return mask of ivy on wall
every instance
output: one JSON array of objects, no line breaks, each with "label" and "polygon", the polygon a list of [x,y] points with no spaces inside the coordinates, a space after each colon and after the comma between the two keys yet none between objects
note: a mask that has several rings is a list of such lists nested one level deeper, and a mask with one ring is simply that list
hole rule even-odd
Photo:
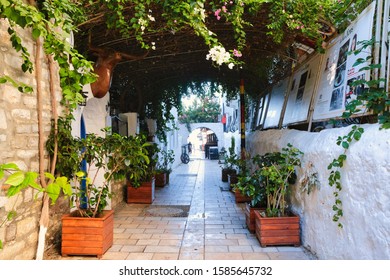
[{"label": "ivy on wall", "polygon": [[[354,81],[351,86],[363,86],[364,90],[362,94],[358,95],[356,99],[350,102],[346,105],[346,110],[341,117],[345,118],[350,118],[358,113],[362,113],[362,110],[378,116],[378,122],[380,125],[380,129],[390,129],[390,94],[386,91],[387,83],[386,79],[375,78],[376,70],[382,68],[381,64],[372,63],[372,55],[368,54],[366,58],[358,59],[353,66],[366,65],[358,70],[361,71],[370,71],[371,75],[370,80],[363,79]],[[353,125],[349,133],[346,135],[338,137],[336,144],[344,149],[342,153],[327,166],[330,171],[330,175],[328,179],[330,187],[334,187],[334,193],[335,201],[332,208],[334,212],[333,221],[337,223],[341,229],[343,226],[340,220],[343,215],[342,201],[340,194],[342,190],[342,176],[341,170],[347,159],[347,154],[348,150],[353,143],[360,140],[364,132],[364,128],[357,125]],[[358,42],[358,48],[349,54],[358,54],[374,46],[375,42],[375,38]]]}]

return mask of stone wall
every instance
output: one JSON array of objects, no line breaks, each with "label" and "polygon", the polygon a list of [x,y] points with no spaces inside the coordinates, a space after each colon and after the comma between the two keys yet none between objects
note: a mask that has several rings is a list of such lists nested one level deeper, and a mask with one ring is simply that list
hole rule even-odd
[{"label": "stone wall", "polygon": [[390,190],[389,186],[390,178],[390,130],[380,130],[378,125],[363,125],[365,132],[360,141],[352,144],[348,150],[346,163],[341,172],[343,190],[340,194],[340,198],[343,204],[344,217],[340,220],[343,225],[342,230],[332,221],[333,213],[332,206],[335,199],[333,193],[334,189],[329,186],[328,179],[330,172],[326,167],[344,151],[336,143],[337,137],[345,135],[350,131],[350,127],[327,129],[317,133],[313,133],[287,129],[279,130],[256,131],[248,135],[247,142],[248,149],[251,154],[262,154],[273,151],[278,151],[290,143],[304,152],[303,165],[298,174],[298,182],[310,165],[314,166],[312,171],[318,173],[319,185],[309,195],[303,192],[299,183],[295,185],[292,191],[291,207],[301,218],[301,232],[303,245],[317,255],[319,259],[390,259]]},{"label": "stone wall", "polygon": [[124,180],[122,181],[117,181],[111,184],[111,190],[112,194],[111,203],[111,208],[114,209],[123,206],[124,202],[125,204],[127,194],[126,181]]},{"label": "stone wall", "polygon": [[[0,163],[15,162],[22,170],[39,171],[38,146],[38,120],[35,73],[24,73],[20,67],[22,61],[19,54],[12,48],[7,30],[7,21],[0,18],[0,76],[8,75],[18,81],[34,87],[34,94],[22,94],[12,85],[8,83],[0,85]],[[0,217],[2,222],[5,217],[6,213],[14,209],[17,213],[17,217],[0,228],[0,238],[4,243],[4,249],[0,251],[0,259],[33,259],[36,252],[42,196],[35,197],[36,193],[30,189],[17,196],[7,199],[6,194],[7,186],[2,186],[0,193]],[[49,74],[47,61],[43,57],[41,67],[43,76],[42,87],[44,136],[48,135],[50,131],[51,109],[51,101],[49,89]],[[35,45],[29,32],[25,30],[16,30],[31,55],[31,60],[34,60]],[[50,241],[53,231],[49,231],[48,236]],[[48,161],[46,156],[44,165],[48,167]],[[54,223],[53,228],[58,227],[58,223]],[[57,94],[61,95],[57,85]]]}]

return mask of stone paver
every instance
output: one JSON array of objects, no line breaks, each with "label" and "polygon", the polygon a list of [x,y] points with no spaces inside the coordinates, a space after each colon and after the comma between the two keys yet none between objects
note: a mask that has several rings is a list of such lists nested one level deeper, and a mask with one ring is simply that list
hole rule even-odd
[{"label": "stone paver", "polygon": [[[197,159],[192,159],[188,165],[182,164],[177,167],[170,176],[170,183],[164,187],[156,188],[155,199],[152,205],[191,205],[188,217],[154,217],[144,216],[144,210],[150,205],[130,204],[124,204],[115,209],[114,226],[114,245],[104,254],[103,259],[114,260],[287,260],[308,260],[314,258],[301,247],[261,247],[254,234],[249,232],[245,223],[244,204],[235,202],[233,193],[225,190],[228,184],[221,181],[221,169],[217,160]],[[58,259],[67,259],[59,256]]]}]

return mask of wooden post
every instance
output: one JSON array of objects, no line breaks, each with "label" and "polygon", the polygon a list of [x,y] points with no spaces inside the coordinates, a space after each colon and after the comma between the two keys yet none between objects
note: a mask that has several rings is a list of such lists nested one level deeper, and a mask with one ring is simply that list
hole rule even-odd
[{"label": "wooden post", "polygon": [[241,135],[241,159],[245,159],[245,106],[244,87],[244,81],[242,78],[240,81],[240,119],[241,125],[240,123]]}]

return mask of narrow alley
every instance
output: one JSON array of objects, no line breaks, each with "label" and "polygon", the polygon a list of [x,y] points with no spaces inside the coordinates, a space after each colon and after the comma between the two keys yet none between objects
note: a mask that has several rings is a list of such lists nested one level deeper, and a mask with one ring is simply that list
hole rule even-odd
[{"label": "narrow alley", "polygon": [[[194,158],[187,164],[181,164],[171,173],[169,185],[161,188],[156,188],[155,199],[152,205],[138,204],[123,204],[119,209],[115,209],[114,236],[114,245],[103,255],[103,259],[112,260],[274,260],[278,259],[289,260],[309,260],[315,258],[302,247],[279,246],[275,247],[261,247],[255,235],[249,232],[245,223],[244,204],[235,202],[234,194],[228,189],[229,184],[221,181],[221,169],[217,161],[199,158]],[[61,259],[97,259],[94,257],[71,256],[67,257],[57,256]]]}]

